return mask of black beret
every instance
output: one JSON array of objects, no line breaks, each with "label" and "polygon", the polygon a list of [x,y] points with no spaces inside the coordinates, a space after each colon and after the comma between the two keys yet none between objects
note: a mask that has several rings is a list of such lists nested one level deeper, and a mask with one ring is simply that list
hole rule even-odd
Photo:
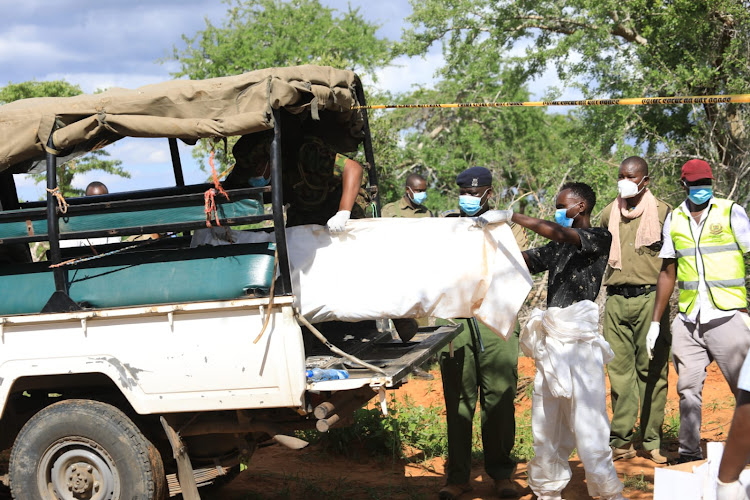
[{"label": "black beret", "polygon": [[456,182],[459,187],[491,186],[492,182],[492,174],[486,167],[475,166],[461,172],[456,178]]}]

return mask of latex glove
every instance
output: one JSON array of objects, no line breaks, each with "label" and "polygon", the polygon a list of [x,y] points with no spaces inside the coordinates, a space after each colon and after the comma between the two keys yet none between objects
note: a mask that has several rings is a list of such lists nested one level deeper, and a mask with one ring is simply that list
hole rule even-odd
[{"label": "latex glove", "polygon": [[717,479],[717,494],[716,496],[717,500],[749,500],[744,486],[738,481],[736,481],[725,483]]},{"label": "latex glove", "polygon": [[646,344],[649,360],[653,360],[653,350],[660,333],[660,323],[652,321],[647,334],[646,339]]},{"label": "latex glove", "polygon": [[329,232],[334,233],[339,233],[345,231],[345,223],[349,220],[351,212],[347,210],[340,210],[332,217],[328,220],[327,225]]},{"label": "latex glove", "polygon": [[491,210],[476,218],[474,224],[476,226],[483,228],[489,225],[507,222],[510,221],[513,214],[513,210],[509,209],[507,210]]}]

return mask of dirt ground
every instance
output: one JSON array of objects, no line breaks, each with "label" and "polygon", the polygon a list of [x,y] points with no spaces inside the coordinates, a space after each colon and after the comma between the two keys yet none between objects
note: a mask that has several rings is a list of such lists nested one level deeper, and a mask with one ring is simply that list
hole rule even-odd
[{"label": "dirt ground", "polygon": [[[382,461],[362,459],[356,463],[321,452],[313,446],[296,452],[279,446],[271,446],[260,450],[253,456],[249,469],[211,498],[226,500],[293,498],[355,498],[396,499],[437,498],[437,492],[444,483],[444,459],[434,459],[426,463],[410,463],[406,460],[390,459]],[[734,399],[715,362],[708,368],[708,376],[703,394],[703,415],[702,438],[707,441],[724,441],[728,432],[734,407]],[[442,404],[440,371],[433,371],[434,381],[411,380],[395,393],[402,400],[407,394],[413,402],[421,405]],[[654,464],[645,458],[637,457],[630,460],[615,462],[620,477],[640,478],[642,473],[645,480],[653,486]],[[484,472],[481,462],[475,462],[472,472],[473,491],[462,496],[462,500],[498,498],[492,492],[492,481]],[[591,499],[587,492],[582,464],[575,456],[571,461],[573,477],[562,496],[567,500]],[[670,365],[670,373],[667,415],[678,416],[677,376]],[[526,483],[526,463],[521,463],[514,478],[525,500],[534,498]],[[533,359],[519,358],[519,377],[534,375]],[[653,498],[651,492],[627,487],[624,493],[627,498],[642,500]],[[521,415],[532,403],[524,397],[517,406],[517,414]],[[668,450],[676,455],[677,443],[673,441],[666,444]]]},{"label": "dirt ground", "polygon": [[[424,462],[394,458],[368,458],[365,453],[356,461],[324,452],[314,445],[297,451],[275,445],[259,449],[251,459],[250,467],[221,489],[212,492],[202,491],[203,500],[220,500],[364,498],[369,499],[426,499],[437,498],[437,492],[444,483],[444,460],[439,458]],[[733,397],[717,366],[713,363],[709,368],[704,394],[702,437],[707,441],[724,441],[728,432],[734,406]],[[408,395],[413,405],[442,405],[442,393],[439,370],[433,370],[435,381],[411,380],[395,393],[401,401]],[[654,464],[645,458],[637,457],[631,460],[615,462],[620,477],[643,478],[649,483],[645,489],[653,486]],[[462,496],[462,500],[496,498],[492,491],[492,480],[485,474],[481,462],[476,461],[472,471],[472,491]],[[562,496],[567,500],[589,500],[582,465],[576,456],[571,459],[573,477]],[[667,415],[677,416],[676,374],[670,365],[670,377]],[[525,500],[534,498],[526,483],[526,463],[521,463],[514,478]],[[534,363],[528,358],[519,358],[519,377],[534,377]],[[623,492],[627,498],[642,500],[652,498],[652,493],[632,486]],[[522,398],[517,405],[517,416],[530,408],[529,398]],[[666,443],[666,448],[676,454],[677,443],[672,441]],[[4,473],[7,462],[0,455],[0,475]],[[6,489],[0,486],[0,500],[10,497]]]}]

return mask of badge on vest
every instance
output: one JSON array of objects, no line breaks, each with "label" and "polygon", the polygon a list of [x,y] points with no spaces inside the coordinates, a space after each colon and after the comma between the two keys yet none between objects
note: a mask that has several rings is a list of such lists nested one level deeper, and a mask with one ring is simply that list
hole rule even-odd
[{"label": "badge on vest", "polygon": [[711,223],[709,227],[709,233],[714,236],[717,235],[721,234],[723,231],[723,225],[720,223]]}]

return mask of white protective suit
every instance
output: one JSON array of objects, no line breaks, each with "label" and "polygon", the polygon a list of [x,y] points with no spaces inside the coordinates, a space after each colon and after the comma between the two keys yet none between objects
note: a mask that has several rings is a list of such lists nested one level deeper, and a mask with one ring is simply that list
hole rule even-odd
[{"label": "white protective suit", "polygon": [[575,447],[584,467],[589,495],[605,498],[621,498],[622,485],[615,469],[609,444],[610,425],[606,409],[606,397],[604,365],[614,357],[614,353],[598,331],[598,307],[593,301],[585,300],[564,308],[551,308],[546,311],[535,309],[521,334],[520,341],[523,352],[535,360],[537,369],[532,400],[532,428],[535,456],[528,464],[529,486],[539,498],[560,498],[560,493],[570,480],[571,474],[569,455]]}]

